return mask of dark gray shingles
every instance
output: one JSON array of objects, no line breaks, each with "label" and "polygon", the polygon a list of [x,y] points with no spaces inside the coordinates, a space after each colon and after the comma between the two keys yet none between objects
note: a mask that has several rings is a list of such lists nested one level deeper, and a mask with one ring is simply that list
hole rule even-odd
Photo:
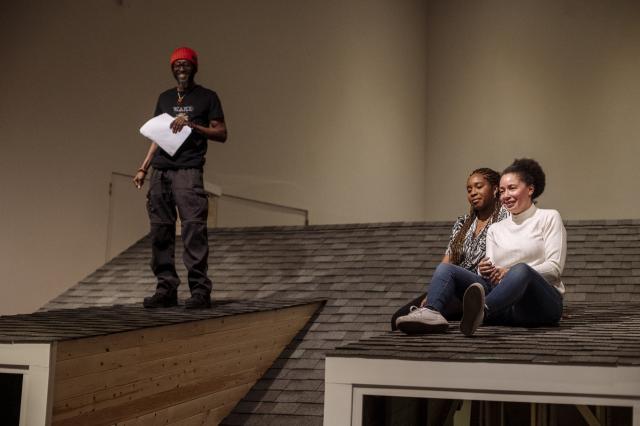
[{"label": "dark gray shingles", "polygon": [[212,309],[202,310],[186,310],[181,306],[163,309],[144,309],[139,302],[134,305],[123,305],[44,311],[34,313],[0,317],[0,342],[9,343],[32,342],[52,342],[117,333],[141,329],[223,317],[247,313],[267,311],[311,303],[313,300],[257,300],[229,300],[222,302],[214,302]]},{"label": "dark gray shingles", "polygon": [[[451,222],[403,223],[217,229],[210,231],[210,271],[214,284],[214,298],[234,298],[248,300],[265,297],[292,298],[326,298],[328,302],[302,334],[298,336],[280,356],[270,371],[255,386],[243,401],[253,402],[298,404],[294,414],[276,414],[264,412],[241,413],[236,409],[222,424],[259,424],[322,424],[323,381],[324,364],[310,367],[304,362],[322,362],[326,352],[347,343],[376,336],[389,330],[389,317],[396,309],[422,292],[441,258],[449,238]],[[640,221],[567,221],[568,255],[563,279],[567,287],[566,302],[586,302],[640,300]],[[46,309],[131,302],[153,292],[155,280],[148,267],[149,241],[145,238],[47,305]],[[545,352],[529,357],[525,338],[515,337],[513,343],[524,349],[510,354],[521,361],[548,363],[557,362],[556,355]],[[461,357],[471,351],[465,339],[457,339],[456,348]],[[442,356],[448,346],[431,345],[434,356]],[[181,299],[188,297],[188,287],[184,283],[178,292]],[[418,339],[414,353],[424,353],[423,343]],[[184,267],[178,262],[179,273],[186,284]],[[176,258],[181,259],[182,247],[178,241]],[[479,353],[486,361],[491,353]],[[397,336],[407,342],[413,340]]]},{"label": "dark gray shingles", "polygon": [[409,359],[431,361],[472,361],[546,363],[569,365],[640,365],[640,303],[613,304],[600,302],[585,304],[571,304],[566,307],[566,313],[560,326],[533,328],[482,326],[473,338],[464,338],[457,328],[458,323],[452,323],[447,334],[405,337],[401,332],[390,332],[346,345],[329,352],[326,356],[369,358]]}]

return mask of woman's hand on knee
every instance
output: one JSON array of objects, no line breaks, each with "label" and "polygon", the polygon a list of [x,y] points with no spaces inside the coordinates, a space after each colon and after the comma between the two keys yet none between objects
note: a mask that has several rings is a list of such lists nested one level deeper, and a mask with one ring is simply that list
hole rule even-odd
[{"label": "woman's hand on knee", "polygon": [[508,268],[496,267],[494,267],[494,271],[490,274],[489,279],[494,285],[497,285],[504,277],[508,271]]},{"label": "woman's hand on knee", "polygon": [[495,270],[495,266],[493,264],[488,258],[484,258],[479,262],[478,267],[478,271],[481,276],[486,277],[490,277]]}]

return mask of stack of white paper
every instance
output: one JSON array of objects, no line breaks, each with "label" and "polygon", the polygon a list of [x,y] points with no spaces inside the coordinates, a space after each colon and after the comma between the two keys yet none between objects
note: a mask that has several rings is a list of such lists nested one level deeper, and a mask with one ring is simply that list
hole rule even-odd
[{"label": "stack of white paper", "polygon": [[185,125],[180,132],[175,133],[171,130],[170,125],[175,118],[166,113],[165,113],[148,120],[140,129],[140,133],[154,142],[170,155],[173,156],[184,142],[190,134],[192,129]]}]

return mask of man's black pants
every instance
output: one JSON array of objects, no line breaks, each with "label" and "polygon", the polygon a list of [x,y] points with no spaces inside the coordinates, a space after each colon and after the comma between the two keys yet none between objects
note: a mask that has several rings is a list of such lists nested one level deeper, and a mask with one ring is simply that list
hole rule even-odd
[{"label": "man's black pants", "polygon": [[152,246],[152,254],[151,267],[158,281],[156,292],[165,294],[176,291],[180,281],[175,268],[175,243],[177,212],[179,213],[182,224],[181,232],[184,247],[183,260],[188,272],[188,282],[192,295],[199,293],[209,297],[212,287],[211,282],[207,275],[209,250],[207,233],[208,199],[203,183],[203,174],[201,169],[189,168],[191,169],[152,170],[147,206],[151,227],[150,235]]}]

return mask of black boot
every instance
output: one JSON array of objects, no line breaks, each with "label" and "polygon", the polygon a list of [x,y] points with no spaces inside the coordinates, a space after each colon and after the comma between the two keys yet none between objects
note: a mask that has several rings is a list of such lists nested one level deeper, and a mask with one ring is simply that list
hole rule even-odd
[{"label": "black boot", "polygon": [[211,308],[211,302],[210,295],[206,295],[201,293],[194,293],[190,298],[185,301],[185,309],[206,309]]},{"label": "black boot", "polygon": [[156,292],[155,294],[149,297],[145,297],[143,303],[144,308],[166,308],[170,307],[177,306],[178,303],[177,298],[177,292],[165,293],[160,293]]}]

